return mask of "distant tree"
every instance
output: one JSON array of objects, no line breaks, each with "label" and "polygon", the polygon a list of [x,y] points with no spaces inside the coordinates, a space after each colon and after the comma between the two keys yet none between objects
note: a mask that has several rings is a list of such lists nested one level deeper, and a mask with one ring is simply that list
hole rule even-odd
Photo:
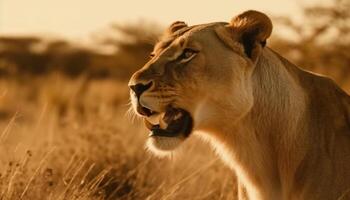
[{"label": "distant tree", "polygon": [[105,37],[101,42],[102,44],[115,46],[117,50],[115,54],[115,67],[118,68],[117,73],[118,78],[125,79],[129,79],[131,74],[143,65],[148,60],[150,52],[152,51],[153,47],[159,36],[161,31],[161,26],[153,23],[145,22],[139,22],[139,23],[124,25],[114,24],[111,26],[111,30],[114,36],[115,37]]},{"label": "distant tree", "polygon": [[304,8],[304,20],[298,23],[289,19],[291,18],[281,17],[277,18],[276,21],[285,28],[291,31],[297,37],[292,40],[281,37],[272,41],[272,45],[299,66],[306,68],[306,69],[332,76],[341,85],[349,84],[350,74],[350,1],[346,0],[334,0],[331,5],[323,6],[315,6]]},{"label": "distant tree", "polygon": [[0,76],[5,76],[9,75],[13,72],[27,73],[40,74],[44,73],[48,71],[48,66],[49,58],[47,55],[43,55],[32,50],[34,47],[42,42],[40,38],[36,37],[0,37]]}]

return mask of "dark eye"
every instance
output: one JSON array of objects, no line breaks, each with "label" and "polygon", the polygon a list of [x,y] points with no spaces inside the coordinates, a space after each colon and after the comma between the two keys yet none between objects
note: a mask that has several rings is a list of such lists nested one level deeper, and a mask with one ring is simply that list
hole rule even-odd
[{"label": "dark eye", "polygon": [[152,58],[156,55],[153,53],[152,53],[148,56],[151,58]]},{"label": "dark eye", "polygon": [[183,60],[187,61],[185,60],[192,58],[197,52],[198,54],[198,52],[192,49],[186,48],[186,50],[185,48],[180,56],[179,55],[179,60]]}]

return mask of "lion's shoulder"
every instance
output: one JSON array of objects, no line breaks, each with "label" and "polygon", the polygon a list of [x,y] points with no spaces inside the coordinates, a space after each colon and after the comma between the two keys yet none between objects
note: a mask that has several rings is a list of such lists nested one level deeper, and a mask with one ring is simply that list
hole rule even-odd
[{"label": "lion's shoulder", "polygon": [[[312,117],[313,121],[317,121],[322,124],[329,127],[336,126],[339,121],[342,121],[343,127],[347,129],[350,134],[350,96],[341,88],[331,78],[307,71],[300,68],[295,65],[282,56],[275,52],[282,64],[296,81],[299,86],[304,90],[306,96],[307,102],[307,108],[306,108]],[[333,121],[336,124],[332,124]]]},{"label": "lion's shoulder", "polygon": [[308,99],[308,107],[309,111],[312,116],[313,121],[317,121],[316,123],[320,124],[326,130],[327,128],[329,132],[336,132],[340,130],[350,137],[350,96],[342,89],[331,78],[305,71],[300,71],[299,77],[303,80],[299,82],[306,92]]}]

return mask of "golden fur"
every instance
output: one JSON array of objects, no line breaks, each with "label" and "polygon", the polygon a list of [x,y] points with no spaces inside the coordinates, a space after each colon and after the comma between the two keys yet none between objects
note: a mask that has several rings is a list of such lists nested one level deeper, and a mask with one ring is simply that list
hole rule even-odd
[{"label": "golden fur", "polygon": [[[151,80],[157,83],[140,97],[140,101],[153,110],[160,112],[169,104],[185,109],[192,115],[194,123],[193,132],[209,141],[223,160],[237,175],[239,187],[239,199],[277,200],[350,199],[350,97],[331,80],[302,70],[292,64],[272,50],[264,46],[272,30],[272,23],[266,15],[256,11],[248,11],[236,17],[229,23],[214,23],[189,27],[182,22],[176,22],[168,29],[160,42],[155,46],[153,58],[131,78],[130,84],[145,83]],[[181,138],[160,140],[150,138],[150,148],[164,154],[178,147],[185,139]],[[188,63],[184,64],[176,60],[186,47],[199,50]],[[135,107],[135,99],[131,98]]]}]

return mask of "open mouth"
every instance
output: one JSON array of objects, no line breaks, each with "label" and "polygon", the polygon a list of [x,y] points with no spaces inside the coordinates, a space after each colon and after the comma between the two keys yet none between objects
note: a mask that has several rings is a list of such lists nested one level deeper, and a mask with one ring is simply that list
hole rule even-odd
[{"label": "open mouth", "polygon": [[151,131],[150,136],[151,137],[159,136],[164,137],[177,137],[182,136],[187,137],[191,133],[193,125],[193,121],[191,115],[185,110],[178,108],[174,108],[169,106],[165,112],[159,113],[154,112],[150,111],[152,114],[149,116],[144,118],[144,122],[147,128]]}]

